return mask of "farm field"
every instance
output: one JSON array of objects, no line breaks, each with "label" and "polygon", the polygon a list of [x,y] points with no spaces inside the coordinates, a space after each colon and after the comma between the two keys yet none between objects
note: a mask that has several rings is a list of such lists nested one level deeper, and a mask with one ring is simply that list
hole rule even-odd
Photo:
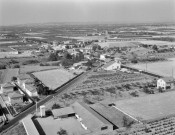
[{"label": "farm field", "polygon": [[0,45],[3,44],[7,44],[12,43],[10,44],[14,43],[17,43],[19,41],[1,41],[0,39]]},{"label": "farm field", "polygon": [[164,118],[170,116],[174,116],[175,114],[175,108],[174,104],[175,100],[174,95],[175,97],[175,91],[171,91],[173,92],[169,92],[152,95],[136,98],[129,99],[125,100],[122,100],[115,102],[115,106],[120,110],[142,121],[151,121],[157,119]]},{"label": "farm field", "polygon": [[[83,79],[72,87],[68,92],[59,97],[54,99],[54,100],[47,104],[47,108],[50,108],[54,103],[58,103],[63,106],[72,104],[74,102],[78,100],[81,101],[88,103],[86,104],[91,104],[100,102],[104,101],[105,102],[113,101],[130,98],[133,97],[143,96],[147,94],[143,90],[143,89],[150,81],[151,83],[153,78],[149,76],[147,76],[135,73],[124,73],[120,71],[112,72],[101,71],[99,72],[94,72],[89,74]],[[153,89],[155,88],[151,88],[149,89]]]},{"label": "farm field", "polygon": [[74,77],[74,75],[63,69],[54,69],[56,70],[51,70],[36,72],[32,74],[48,87],[53,90],[58,87],[65,83]]},{"label": "farm field", "polygon": [[102,48],[107,47],[133,47],[137,46],[137,43],[139,42],[125,41],[118,41],[114,42],[104,42],[98,43]]},{"label": "farm field", "polygon": [[58,66],[46,66],[32,65],[28,65],[26,66],[21,66],[20,68],[20,72],[21,74],[25,73],[36,72],[47,70],[56,69],[58,69]]},{"label": "farm field", "polygon": [[175,45],[175,43],[174,42],[162,41],[149,40],[147,41],[140,41],[140,43],[150,45],[159,45],[157,46],[166,45]]},{"label": "farm field", "polygon": [[[164,61],[151,63],[147,63],[147,71],[148,71],[159,74],[165,76],[172,76],[172,72],[174,77],[175,73],[174,71],[173,73],[173,69],[175,72],[175,58],[169,58],[168,61]],[[142,70],[146,70],[146,64],[144,63],[139,63],[141,64],[137,64],[131,65],[132,67],[137,68]]]},{"label": "farm field", "polygon": [[82,37],[78,36],[77,37],[73,37],[69,36],[71,37],[65,36],[55,36],[58,37],[67,38],[80,40],[84,41],[85,40],[104,40],[105,38],[105,36],[80,36]]},{"label": "farm field", "polygon": [[146,124],[140,124],[134,125],[128,130],[123,132],[119,130],[117,130],[117,135],[119,134],[120,135],[127,135],[125,134],[130,135],[174,135],[175,131],[175,117],[172,117],[168,118],[164,118],[160,120],[157,120],[153,122],[150,122]]}]

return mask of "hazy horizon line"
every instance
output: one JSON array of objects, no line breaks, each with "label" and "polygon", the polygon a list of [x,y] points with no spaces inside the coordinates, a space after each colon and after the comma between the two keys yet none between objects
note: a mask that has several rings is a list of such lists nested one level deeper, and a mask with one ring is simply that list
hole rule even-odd
[{"label": "hazy horizon line", "polygon": [[164,22],[166,21],[162,22],[164,21],[160,22],[149,21],[145,22],[129,22],[131,23],[127,22],[122,22],[124,23],[120,22],[110,21],[105,21],[101,22],[95,21],[77,22],[79,21],[75,22],[77,21],[67,22],[69,21],[65,22],[67,21],[63,22],[65,21],[61,22],[42,22],[34,23],[36,22],[32,23],[28,23],[14,24],[0,25],[0,27],[16,26],[25,25],[40,25],[44,24],[42,25],[47,24],[60,24],[67,25],[72,24],[76,25],[76,24],[80,25],[87,24],[105,24],[105,25],[109,24],[113,25],[111,24],[122,25],[129,25],[140,24],[144,25],[142,24],[166,24],[164,23],[169,24],[175,24],[175,21],[168,22],[170,21]]}]

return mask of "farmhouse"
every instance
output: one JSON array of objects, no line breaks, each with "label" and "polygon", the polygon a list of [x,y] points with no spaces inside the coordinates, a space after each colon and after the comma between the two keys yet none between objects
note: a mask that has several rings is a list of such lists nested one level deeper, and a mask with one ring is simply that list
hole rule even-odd
[{"label": "farmhouse", "polygon": [[157,88],[160,89],[158,88],[163,88],[163,90],[169,89],[173,89],[174,87],[175,81],[173,77],[163,77],[165,78],[161,78],[157,80]]},{"label": "farmhouse", "polygon": [[110,62],[109,62],[103,66],[102,67],[103,70],[110,70],[121,69],[121,62],[120,61],[116,62],[117,61],[112,61]]}]

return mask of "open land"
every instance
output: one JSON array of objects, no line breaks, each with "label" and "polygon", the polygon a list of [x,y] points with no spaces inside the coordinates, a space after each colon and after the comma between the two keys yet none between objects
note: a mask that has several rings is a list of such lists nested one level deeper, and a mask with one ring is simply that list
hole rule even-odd
[{"label": "open land", "polygon": [[159,94],[152,95],[136,98],[134,98],[126,100],[122,100],[115,102],[116,107],[122,111],[125,112],[130,115],[141,120],[145,121],[149,121],[166,117],[174,115],[175,108],[174,104],[175,100],[174,95],[175,97],[175,92],[173,91],[174,92],[169,92],[162,94],[161,93]]},{"label": "open land", "polygon": [[143,65],[143,63],[131,65],[131,66],[142,70],[146,70],[155,73],[166,76],[172,76],[172,73],[174,77],[175,73],[172,71],[175,70],[175,58],[169,58],[168,61],[157,62],[151,63],[144,63]]}]

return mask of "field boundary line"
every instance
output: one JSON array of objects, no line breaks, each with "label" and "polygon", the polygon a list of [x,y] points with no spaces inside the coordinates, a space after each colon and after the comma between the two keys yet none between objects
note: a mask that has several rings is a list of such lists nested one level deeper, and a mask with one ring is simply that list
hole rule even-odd
[{"label": "field boundary line", "polygon": [[143,122],[141,122],[141,121],[137,119],[125,112],[115,106],[111,106],[118,110],[124,114],[128,116],[136,121],[138,121],[138,122],[143,124]]}]

